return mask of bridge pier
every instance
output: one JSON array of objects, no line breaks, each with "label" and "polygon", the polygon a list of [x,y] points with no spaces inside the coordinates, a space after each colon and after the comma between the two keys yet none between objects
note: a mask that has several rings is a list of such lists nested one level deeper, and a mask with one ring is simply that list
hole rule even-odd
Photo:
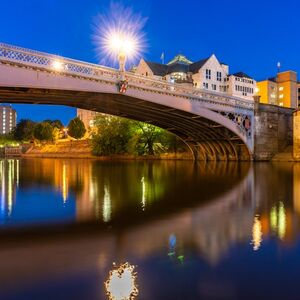
[{"label": "bridge pier", "polygon": [[259,104],[257,103],[254,114],[254,148],[253,161],[270,161],[275,155],[284,150],[287,146],[291,146],[293,143],[293,114],[294,110],[273,105]]}]

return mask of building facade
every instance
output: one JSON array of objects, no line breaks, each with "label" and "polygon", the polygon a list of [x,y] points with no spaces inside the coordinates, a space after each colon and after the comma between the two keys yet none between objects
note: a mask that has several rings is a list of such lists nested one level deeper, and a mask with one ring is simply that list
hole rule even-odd
[{"label": "building facade", "polygon": [[297,84],[298,98],[298,107],[300,107],[300,82],[299,80]]},{"label": "building facade", "polygon": [[163,64],[147,61],[142,58],[134,73],[139,75],[161,80],[166,80],[167,82],[180,84],[200,89],[212,91],[218,93],[225,93],[230,95],[252,100],[255,93],[256,85],[255,80],[243,72],[239,72],[234,74],[229,74],[229,65],[220,62],[214,54],[209,57],[196,62],[192,62],[183,55],[178,55],[167,64]]},{"label": "building facade", "polygon": [[77,117],[84,123],[86,130],[90,131],[92,128],[94,123],[94,119],[97,115],[98,113],[93,111],[81,109],[77,108]]},{"label": "building facade", "polygon": [[0,134],[9,134],[12,130],[12,129],[16,127],[16,123],[17,117],[16,111],[10,106],[6,105],[1,105],[0,108]]},{"label": "building facade", "polygon": [[297,108],[299,104],[298,103],[298,94],[297,77],[297,73],[293,71],[286,71],[284,72],[277,73],[276,77],[270,78],[266,80],[261,81],[257,82],[257,88],[256,93],[260,98],[260,102],[262,103],[276,105],[291,108]]}]

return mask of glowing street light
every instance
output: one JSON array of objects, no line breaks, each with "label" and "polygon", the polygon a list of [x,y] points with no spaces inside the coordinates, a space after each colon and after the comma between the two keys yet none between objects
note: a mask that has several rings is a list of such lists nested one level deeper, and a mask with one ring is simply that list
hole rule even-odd
[{"label": "glowing street light", "polygon": [[107,46],[107,50],[113,55],[118,58],[119,66],[119,71],[122,73],[126,72],[125,71],[125,67],[127,59],[127,58],[131,58],[135,56],[137,51],[138,51],[138,41],[132,34],[124,32],[118,31],[113,31],[108,35]]},{"label": "glowing street light", "polygon": [[64,69],[64,65],[61,61],[57,60],[54,60],[52,63],[51,67],[56,71],[62,71]]},{"label": "glowing street light", "polygon": [[142,30],[146,22],[146,18],[143,18],[139,15],[134,14],[130,8],[125,8],[118,4],[112,4],[109,13],[104,15],[99,16],[95,28],[95,33],[93,37],[97,48],[97,51],[100,56],[103,64],[107,60],[113,63],[118,62],[120,74],[124,77],[126,61],[134,61],[140,58],[141,52],[143,52],[145,45],[144,34]]}]

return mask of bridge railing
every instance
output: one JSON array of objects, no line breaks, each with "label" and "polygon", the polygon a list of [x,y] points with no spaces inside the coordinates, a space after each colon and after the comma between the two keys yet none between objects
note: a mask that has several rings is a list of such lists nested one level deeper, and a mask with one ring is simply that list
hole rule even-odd
[{"label": "bridge railing", "polygon": [[[120,74],[118,70],[90,63],[83,62],[41,52],[27,49],[6,44],[0,43],[0,61],[43,70],[44,69],[53,72],[57,72],[89,78],[105,80],[111,82],[117,82],[120,78]],[[126,77],[129,83],[129,85],[138,88],[143,88],[152,91],[168,93],[176,97],[187,97],[191,100],[202,101],[207,103],[211,102],[223,106],[228,106],[237,107],[248,110],[253,110],[254,106],[254,101],[243,99],[216,92],[210,92],[192,87],[185,87],[179,84],[166,82],[168,81],[153,79],[135,74],[130,72],[126,72]]]}]

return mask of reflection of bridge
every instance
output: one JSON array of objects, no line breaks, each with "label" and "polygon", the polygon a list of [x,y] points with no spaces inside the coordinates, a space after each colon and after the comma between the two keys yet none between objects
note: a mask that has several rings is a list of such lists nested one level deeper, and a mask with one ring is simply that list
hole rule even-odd
[{"label": "reflection of bridge", "polygon": [[181,137],[190,148],[198,159],[219,160],[227,160],[250,159],[254,149],[253,125],[254,121],[254,102],[232,97],[221,93],[204,91],[193,88],[187,88],[177,84],[170,84],[164,81],[150,79],[127,72],[126,79],[129,84],[125,95],[120,93],[117,86],[121,76],[117,70],[29,50],[3,44],[0,44],[0,97],[2,101],[16,103],[52,104],[72,106],[130,118],[151,123],[168,130]]}]

